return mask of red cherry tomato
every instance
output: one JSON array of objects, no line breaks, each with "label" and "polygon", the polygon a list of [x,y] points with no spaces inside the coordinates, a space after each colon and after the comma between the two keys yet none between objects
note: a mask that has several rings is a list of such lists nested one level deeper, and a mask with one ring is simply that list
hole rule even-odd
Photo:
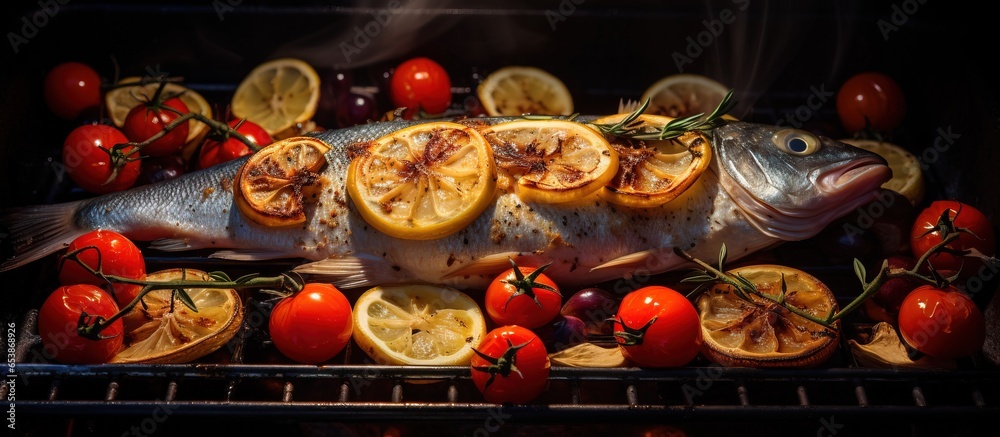
[{"label": "red cherry tomato", "polygon": [[[200,148],[198,163],[200,169],[207,168],[250,154],[251,150],[245,143],[227,134],[224,134],[217,138],[207,137]],[[228,125],[261,147],[271,144],[274,140],[262,127],[248,120],[233,119]]]},{"label": "red cherry tomato", "polygon": [[[971,233],[961,233],[958,239],[948,244],[947,248],[957,250],[977,249],[988,257],[996,254],[995,236],[992,225],[987,217],[973,206],[953,200],[939,200],[932,203],[918,214],[911,230],[911,248],[914,257],[918,258],[942,241],[941,229],[935,229],[944,212],[948,210],[948,216],[956,228],[967,228]],[[928,260],[934,268],[945,273],[951,273],[961,268],[963,277],[975,276],[984,265],[978,258],[966,257],[941,252],[930,256]]]},{"label": "red cherry tomato", "polygon": [[315,364],[329,360],[342,351],[350,340],[353,330],[352,307],[346,297],[333,285],[322,283],[306,283],[302,290],[278,302],[271,312],[269,323],[269,332],[276,348],[287,357],[300,363]]},{"label": "red cherry tomato", "polygon": [[873,72],[864,72],[850,78],[842,85],[837,94],[836,104],[839,117],[845,128],[852,132],[860,131],[868,127],[881,131],[892,131],[901,125],[904,116],[906,105],[904,95],[899,85],[889,76],[881,73]]},{"label": "red cherry tomato", "polygon": [[538,328],[550,322],[559,314],[562,304],[562,298],[557,285],[542,272],[546,268],[518,267],[512,263],[513,267],[496,277],[488,287],[485,296],[485,304],[488,315],[497,325],[518,325],[530,329]]},{"label": "red cherry tomato", "polygon": [[[131,140],[137,142],[144,141],[163,131],[165,127],[180,117],[178,113],[161,107],[167,106],[183,114],[189,112],[187,105],[175,96],[160,103],[155,102],[139,105],[131,109],[125,119],[123,129],[126,136]],[[189,121],[181,124],[171,130],[162,137],[145,146],[141,151],[143,156],[163,156],[177,153],[186,143],[189,132]]]},{"label": "red cherry tomato", "polygon": [[47,298],[39,310],[38,319],[38,332],[42,341],[44,354],[62,363],[73,364],[90,364],[105,363],[111,360],[121,348],[123,343],[123,323],[120,318],[99,333],[103,339],[93,340],[78,336],[77,327],[82,313],[87,313],[87,322],[92,322],[95,317],[102,317],[108,319],[119,311],[119,307],[110,295],[95,285],[87,284],[77,284],[59,287]]},{"label": "red cherry tomato", "polygon": [[[130,146],[115,152],[114,145],[129,142],[125,135],[114,127],[103,125],[82,125],[71,131],[65,140],[62,151],[62,160],[68,174],[75,183],[91,193],[101,194],[120,191],[132,186],[138,177],[141,166],[138,153],[132,153],[136,150]],[[116,165],[120,165],[116,176],[109,181]]]},{"label": "red cherry tomato", "polygon": [[614,334],[625,357],[641,367],[678,367],[686,364],[696,357],[701,346],[701,326],[698,312],[690,301],[677,291],[663,286],[647,286],[631,292],[623,298],[614,322]]},{"label": "red cherry tomato", "polygon": [[44,80],[43,91],[45,101],[49,109],[58,117],[69,120],[77,119],[85,111],[97,111],[101,103],[101,80],[97,72],[87,65],[76,62],[69,62],[58,65],[47,73]]},{"label": "red cherry tomato", "polygon": [[426,57],[418,57],[403,62],[394,70],[390,85],[391,96],[394,106],[408,108],[407,114],[415,114],[418,109],[431,114],[441,114],[450,106],[452,97],[451,90],[451,81],[446,71],[440,64]]},{"label": "red cherry tomato", "polygon": [[547,352],[541,339],[530,330],[516,325],[510,325],[497,328],[487,334],[478,347],[470,363],[473,382],[489,403],[515,403],[522,404],[530,402],[542,392],[547,382],[550,370],[550,363]]},{"label": "red cherry tomato", "polygon": [[[87,233],[73,240],[60,260],[59,280],[62,285],[89,284],[101,286],[107,285],[106,281],[91,273],[80,265],[81,262],[94,270],[98,270],[105,274],[134,279],[144,279],[146,272],[144,258],[139,248],[128,238],[116,232],[108,230],[96,230]],[[119,306],[127,306],[136,296],[143,286],[120,283],[114,283],[113,287],[114,295]],[[74,257],[79,263],[66,255],[75,253]]]},{"label": "red cherry tomato", "polygon": [[929,285],[924,285],[912,291],[902,303],[899,313],[899,329],[904,341],[912,347],[927,355],[943,358],[961,358],[979,351],[985,339],[985,324],[983,316],[979,309],[967,295],[954,287],[943,289]]}]

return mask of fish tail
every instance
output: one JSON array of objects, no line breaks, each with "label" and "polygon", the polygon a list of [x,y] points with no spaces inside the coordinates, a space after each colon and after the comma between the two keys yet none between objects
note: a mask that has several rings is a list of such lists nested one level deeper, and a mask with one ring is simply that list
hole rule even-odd
[{"label": "fish tail", "polygon": [[0,272],[6,271],[19,267],[62,249],[76,238],[87,232],[76,224],[75,217],[83,201],[49,205],[41,205],[11,208],[0,211],[0,225],[7,231],[7,235],[0,234],[0,238],[13,247],[14,255],[0,264]]}]

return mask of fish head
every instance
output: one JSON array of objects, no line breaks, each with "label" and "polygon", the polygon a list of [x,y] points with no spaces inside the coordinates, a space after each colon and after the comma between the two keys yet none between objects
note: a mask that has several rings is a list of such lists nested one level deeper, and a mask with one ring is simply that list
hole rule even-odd
[{"label": "fish head", "polygon": [[892,176],[885,160],[877,154],[799,129],[743,122],[731,122],[714,129],[713,146],[716,153],[712,166],[726,192],[754,226],[766,235],[788,241],[801,240],[814,236],[833,221],[876,199],[877,189]]}]

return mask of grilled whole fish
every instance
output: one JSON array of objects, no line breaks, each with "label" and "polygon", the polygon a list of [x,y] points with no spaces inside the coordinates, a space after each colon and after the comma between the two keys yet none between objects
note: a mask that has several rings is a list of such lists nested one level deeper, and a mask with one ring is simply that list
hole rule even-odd
[{"label": "grilled whole fish", "polygon": [[[308,210],[305,225],[279,228],[258,225],[245,219],[233,204],[233,178],[245,158],[186,175],[173,180],[70,203],[13,208],[0,212],[0,222],[8,228],[16,254],[0,266],[0,271],[9,270],[58,251],[76,237],[95,228],[115,230],[137,241],[151,241],[149,248],[166,251],[218,248],[212,256],[240,260],[299,258],[306,260],[296,271],[323,276],[342,288],[408,281],[423,281],[464,287],[481,285],[509,266],[508,257],[527,263],[554,262],[546,273],[565,287],[592,284],[633,275],[663,273],[687,264],[672,252],[677,246],[706,261],[714,260],[722,243],[727,244],[730,261],[786,241],[810,238],[836,219],[873,200],[878,187],[892,175],[884,160],[875,154],[800,130],[741,122],[729,122],[709,132],[715,152],[712,163],[695,184],[675,200],[656,208],[636,209],[614,206],[595,197],[569,204],[527,204],[511,193],[498,193],[494,202],[466,229],[436,240],[401,240],[380,233],[364,221],[347,196],[348,145],[377,138],[415,123],[395,120],[314,134],[331,146],[322,175],[325,183],[320,200]],[[486,118],[470,122],[494,124],[511,118]]]}]

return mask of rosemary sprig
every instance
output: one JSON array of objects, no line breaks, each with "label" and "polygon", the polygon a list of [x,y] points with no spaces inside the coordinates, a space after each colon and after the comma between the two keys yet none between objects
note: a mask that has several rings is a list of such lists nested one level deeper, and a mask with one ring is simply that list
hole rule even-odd
[{"label": "rosemary sprig", "polygon": [[735,104],[732,100],[733,90],[731,89],[720,102],[718,106],[706,117],[704,113],[695,114],[684,118],[674,119],[658,130],[642,129],[642,121],[637,121],[639,117],[648,107],[650,103],[649,97],[635,110],[616,124],[591,124],[605,134],[641,140],[665,140],[675,138],[692,131],[705,131],[713,129],[724,123],[722,116],[732,109]]},{"label": "rosemary sprig", "polygon": [[787,290],[787,285],[782,274],[780,292],[776,295],[767,294],[759,291],[752,281],[740,275],[725,273],[722,267],[726,256],[726,247],[723,243],[720,253],[719,269],[691,256],[680,248],[674,248],[676,254],[689,261],[698,264],[704,268],[699,274],[682,279],[682,282],[701,282],[695,291],[713,283],[723,283],[731,286],[738,297],[754,305],[760,305],[759,301],[749,297],[752,295],[764,300],[772,302],[794,314],[821,325],[832,328],[835,321],[833,312],[824,319],[805,312],[786,301],[785,297]]}]

